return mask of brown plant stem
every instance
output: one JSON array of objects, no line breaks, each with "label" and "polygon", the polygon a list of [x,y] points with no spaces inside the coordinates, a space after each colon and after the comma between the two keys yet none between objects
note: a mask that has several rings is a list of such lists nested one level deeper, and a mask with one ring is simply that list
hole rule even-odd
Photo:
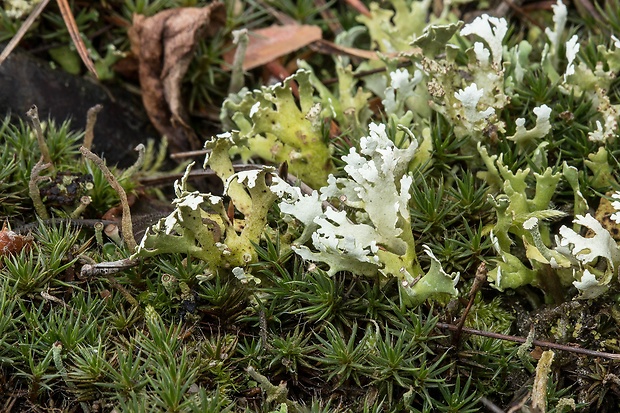
[{"label": "brown plant stem", "polygon": [[[75,227],[83,226],[94,227],[97,223],[108,224],[117,224],[117,222],[112,220],[88,219],[81,219],[59,218],[52,218],[48,219],[40,219],[43,224],[57,225],[55,224],[66,224],[71,225]],[[39,221],[27,224],[14,228],[14,232],[21,234],[26,233],[39,226]]]},{"label": "brown plant stem", "polygon": [[[614,360],[620,360],[620,354],[617,354],[587,349],[575,346],[560,344],[546,341],[536,340],[532,340],[532,345],[559,350],[596,357],[599,357]],[[486,337],[520,343],[527,343],[527,338],[480,330],[464,327],[460,330],[465,333]],[[456,331],[459,329],[456,325],[445,323],[437,323],[436,326],[443,330]]]},{"label": "brown plant stem", "polygon": [[112,186],[119,196],[122,208],[122,219],[121,221],[123,230],[122,232],[123,238],[130,252],[133,253],[137,246],[133,233],[131,213],[126,193],[118,181],[107,167],[102,159],[88,149],[83,146],[79,149],[83,156],[92,161],[100,168],[109,184]]},{"label": "brown plant stem", "polygon": [[200,149],[202,150],[189,151],[179,152],[171,154],[170,153],[170,158],[175,159],[181,159],[198,156],[203,156],[212,152],[211,151],[210,149]]},{"label": "brown plant stem", "polygon": [[464,311],[456,325],[458,328],[455,333],[453,337],[452,342],[455,347],[458,347],[460,339],[461,333],[476,296],[477,293],[486,281],[487,279],[487,269],[485,263],[481,262],[477,269],[474,280],[469,293],[469,300],[467,306]]},{"label": "brown plant stem", "polygon": [[[384,66],[380,68],[372,69],[358,72],[353,74],[352,76],[354,79],[358,79],[375,74],[384,72],[387,70]],[[338,83],[339,79],[337,78],[329,78],[322,81],[323,84],[327,86]],[[413,64],[411,61],[404,61],[398,63],[396,67],[398,68],[402,68],[410,66]]]}]

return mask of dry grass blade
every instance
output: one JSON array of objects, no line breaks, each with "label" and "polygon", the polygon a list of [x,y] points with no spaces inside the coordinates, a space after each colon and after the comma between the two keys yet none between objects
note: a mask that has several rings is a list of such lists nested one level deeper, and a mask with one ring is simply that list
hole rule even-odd
[{"label": "dry grass blade", "polygon": [[43,0],[34,8],[28,17],[24,22],[20,28],[5,48],[0,55],[0,65],[2,64],[19,43],[23,37],[46,6],[50,0]]},{"label": "dry grass blade", "polygon": [[89,56],[85,45],[81,37],[76,23],[67,0],[57,0],[58,5],[63,19],[80,57],[89,71],[98,79],[98,76],[94,64]]},{"label": "dry grass blade", "polygon": [[346,0],[346,3],[361,14],[365,16],[369,17],[371,16],[370,12],[366,6],[359,0]]}]

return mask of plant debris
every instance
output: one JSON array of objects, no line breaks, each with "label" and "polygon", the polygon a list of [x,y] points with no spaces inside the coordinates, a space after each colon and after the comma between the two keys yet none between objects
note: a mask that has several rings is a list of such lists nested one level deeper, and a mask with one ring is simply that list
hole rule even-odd
[{"label": "plant debris", "polygon": [[181,83],[188,68],[198,41],[205,36],[213,36],[223,24],[225,17],[225,8],[223,4],[216,2],[202,8],[179,8],[162,11],[151,17],[134,15],[133,24],[129,32],[133,54],[138,57],[140,82],[143,103],[152,122],[161,134],[168,137],[173,152],[200,148],[200,142],[190,125],[181,90]]}]

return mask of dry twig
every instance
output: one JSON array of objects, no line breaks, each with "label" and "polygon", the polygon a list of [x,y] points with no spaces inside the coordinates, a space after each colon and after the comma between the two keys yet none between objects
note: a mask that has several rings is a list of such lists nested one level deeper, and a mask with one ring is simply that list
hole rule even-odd
[{"label": "dry twig", "polygon": [[[58,5],[63,19],[80,57],[90,72],[98,79],[98,76],[94,64],[90,58],[86,47],[81,37],[74,17],[67,0],[57,0]],[[19,43],[23,37],[48,4],[50,0],[41,0],[32,11],[20,28],[0,55],[0,65],[6,59]]]},{"label": "dry twig", "polygon": [[[614,360],[620,360],[620,354],[617,354],[581,348],[576,346],[566,345],[550,342],[538,340],[531,340],[532,345],[580,354]],[[498,333],[480,330],[464,327],[459,330],[465,333],[486,337],[520,343],[525,343],[529,340],[526,338]],[[437,323],[436,326],[443,330],[458,331],[459,327],[455,325],[446,323]]]},{"label": "dry twig", "polygon": [[69,33],[79,55],[81,59],[89,71],[98,79],[98,75],[96,69],[89,55],[86,47],[82,39],[74,17],[67,0],[57,0],[57,3],[66,26]]},{"label": "dry twig", "polygon": [[474,280],[469,293],[469,300],[468,304],[459,320],[456,325],[458,328],[455,333],[452,341],[454,346],[457,347],[459,343],[462,330],[477,293],[487,280],[487,269],[485,263],[481,262],[477,269]]},{"label": "dry twig", "polygon": [[0,55],[0,65],[2,64],[19,43],[23,37],[47,5],[50,0],[43,0],[37,4],[28,17],[24,22]]}]

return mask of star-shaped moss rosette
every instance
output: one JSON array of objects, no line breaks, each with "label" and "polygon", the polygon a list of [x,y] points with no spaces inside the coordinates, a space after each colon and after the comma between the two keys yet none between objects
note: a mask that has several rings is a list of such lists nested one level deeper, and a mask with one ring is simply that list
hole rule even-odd
[{"label": "star-shaped moss rosette", "polygon": [[[249,158],[257,157],[274,164],[288,163],[290,172],[314,189],[326,184],[328,175],[335,170],[331,157],[330,149],[323,135],[323,119],[318,115],[322,112],[320,105],[314,102],[314,89],[310,82],[310,72],[300,69],[296,74],[275,85],[252,91],[242,90],[239,94],[230,96],[223,104],[222,116],[223,122],[238,130],[233,132],[234,147],[231,154],[239,154],[246,162]],[[291,90],[291,81],[298,84],[299,98],[298,103]]]}]

